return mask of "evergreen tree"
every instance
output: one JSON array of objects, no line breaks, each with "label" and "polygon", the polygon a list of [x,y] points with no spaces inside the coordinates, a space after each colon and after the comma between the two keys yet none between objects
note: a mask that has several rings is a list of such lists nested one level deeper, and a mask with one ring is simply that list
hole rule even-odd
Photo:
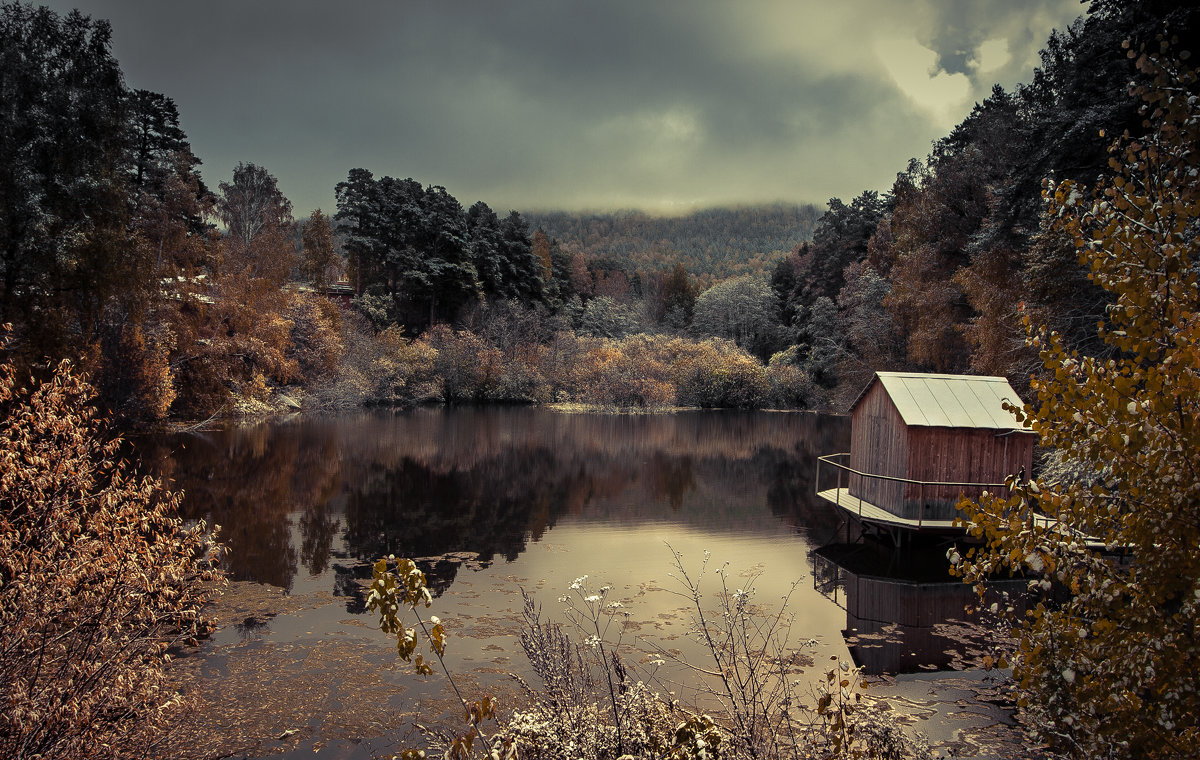
[{"label": "evergreen tree", "polygon": [[120,69],[110,52],[111,30],[106,21],[93,21],[76,10],[61,17],[50,10],[17,3],[0,5],[0,129],[0,322],[13,322],[19,339],[32,354],[78,355],[92,339],[103,312],[112,299],[149,288],[155,272],[136,259],[127,243],[128,193],[126,182],[126,94]]},{"label": "evergreen tree", "polygon": [[483,292],[491,299],[506,297],[503,234],[499,218],[491,208],[484,201],[477,201],[467,212],[468,227],[470,233],[472,257]]},{"label": "evergreen tree", "polygon": [[302,236],[302,250],[301,271],[305,278],[318,290],[324,290],[329,286],[332,278],[336,276],[340,263],[334,243],[330,219],[317,208],[303,225]]},{"label": "evergreen tree", "polygon": [[350,274],[357,294],[362,295],[367,284],[375,280],[376,265],[382,260],[382,203],[378,187],[371,172],[360,168],[350,169],[346,181],[338,183],[335,188],[337,211],[333,218],[336,228],[344,237],[344,248],[348,255]]},{"label": "evergreen tree", "polygon": [[677,329],[681,329],[689,325],[693,318],[696,299],[695,290],[690,281],[686,269],[682,263],[676,263],[664,282],[663,291],[663,320],[670,326]]},{"label": "evergreen tree", "polygon": [[509,215],[501,222],[501,242],[506,272],[506,296],[527,304],[543,298],[544,282],[542,271],[542,263],[534,252],[527,224],[518,211],[510,211]]}]

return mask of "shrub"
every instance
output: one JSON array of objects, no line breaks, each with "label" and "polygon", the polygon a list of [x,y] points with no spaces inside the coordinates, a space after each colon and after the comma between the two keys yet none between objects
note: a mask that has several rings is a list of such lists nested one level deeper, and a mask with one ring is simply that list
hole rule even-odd
[{"label": "shrub", "polygon": [[495,387],[492,392],[492,399],[499,401],[546,402],[550,400],[550,383],[540,370],[542,350],[535,346],[521,346],[515,351],[515,355],[502,363]]},{"label": "shrub", "polygon": [[639,350],[645,344],[644,335],[619,341],[603,338],[574,338],[572,347],[564,350],[560,345],[559,352],[565,355],[559,363],[558,383],[570,398],[585,402],[627,407],[632,406],[655,407],[675,404],[676,391],[671,381],[671,369],[650,352]]},{"label": "shrub", "polygon": [[486,399],[493,395],[501,371],[502,357],[499,351],[469,331],[455,331],[445,325],[437,325],[429,330],[421,339],[435,349],[434,372],[441,382],[443,400],[448,403]]},{"label": "shrub", "polygon": [[404,405],[418,402],[441,395],[436,374],[437,349],[425,340],[414,341],[404,337],[401,328],[394,326],[377,335],[372,348],[375,356],[368,372],[374,386],[371,400],[380,403],[388,403]]},{"label": "shrub", "polygon": [[62,363],[49,381],[29,391],[17,388],[11,363],[0,364],[0,705],[0,755],[9,758],[119,758],[145,755],[181,699],[165,686],[165,669],[173,646],[194,641],[206,628],[200,614],[208,596],[209,583],[220,577],[214,566],[216,549],[203,523],[187,528],[175,514],[178,498],[154,478],[135,478],[117,455],[118,441],[103,442],[100,422],[87,402],[93,391]]},{"label": "shrub", "polygon": [[291,323],[290,344],[286,352],[287,358],[296,364],[302,379],[311,382],[326,376],[335,371],[343,352],[343,344],[339,327],[340,317],[338,305],[323,296],[293,292],[287,299],[286,319]]},{"label": "shrub", "polygon": [[811,377],[794,364],[776,360],[783,354],[775,354],[766,368],[767,377],[770,388],[770,396],[772,403],[789,408],[811,408],[816,396],[814,385]]},{"label": "shrub", "polygon": [[679,365],[678,396],[680,404],[708,407],[754,408],[763,405],[770,393],[770,385],[764,368],[754,357],[727,340],[712,338],[697,345],[696,351]]}]

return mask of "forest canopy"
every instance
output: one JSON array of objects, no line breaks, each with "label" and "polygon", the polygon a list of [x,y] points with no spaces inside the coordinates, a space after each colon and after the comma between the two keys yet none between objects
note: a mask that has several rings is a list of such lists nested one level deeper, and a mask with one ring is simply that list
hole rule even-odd
[{"label": "forest canopy", "polygon": [[[594,401],[551,360],[570,341],[638,336],[689,341],[729,340],[776,379],[771,394],[744,393],[765,403],[843,410],[876,369],[1000,374],[1024,387],[1038,370],[1037,356],[1025,344],[1018,309],[1058,331],[1067,346],[1090,356],[1112,354],[1093,328],[1112,298],[1090,281],[1067,235],[1044,219],[1041,179],[1092,184],[1107,170],[1106,135],[1144,131],[1129,84],[1146,80],[1124,54],[1123,40],[1137,46],[1168,27],[1187,49],[1196,13],[1188,4],[1095,1],[1081,20],[1051,36],[1027,82],[1007,91],[999,86],[923,158],[908,162],[889,189],[829,200],[825,210],[795,204],[708,210],[670,219],[634,212],[531,214],[460,201],[438,183],[353,168],[336,187],[337,207],[297,220],[270,169],[246,160],[212,190],[204,182],[171,97],[125,86],[106,22],[17,3],[3,5],[0,89],[15,107],[0,113],[0,317],[14,323],[14,349],[30,370],[70,357],[90,374],[105,406],[128,423],[267,411],[286,407],[478,399]],[[426,357],[438,368],[458,365],[447,354],[470,344],[476,369],[498,354],[522,379],[481,385],[465,395],[438,373],[423,381]]]}]

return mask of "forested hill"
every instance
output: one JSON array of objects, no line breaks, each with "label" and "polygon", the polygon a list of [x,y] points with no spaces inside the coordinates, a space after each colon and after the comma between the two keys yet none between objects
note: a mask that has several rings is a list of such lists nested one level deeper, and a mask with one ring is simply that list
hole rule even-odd
[{"label": "forested hill", "polygon": [[685,216],[659,217],[636,211],[605,213],[548,212],[524,214],[532,230],[540,228],[567,249],[580,251],[589,259],[607,260],[627,265],[630,270],[653,271],[668,269],[679,261],[694,275],[708,274],[717,279],[743,274],[767,271],[772,262],[812,236],[814,225],[825,209],[812,205],[773,204],[769,205],[705,209]]}]

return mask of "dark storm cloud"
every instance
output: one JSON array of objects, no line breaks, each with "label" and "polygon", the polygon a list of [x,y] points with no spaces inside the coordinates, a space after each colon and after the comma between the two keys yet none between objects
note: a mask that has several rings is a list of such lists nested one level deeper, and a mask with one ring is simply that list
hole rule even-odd
[{"label": "dark storm cloud", "polygon": [[975,57],[980,45],[988,39],[1006,39],[1011,56],[1022,64],[1028,62],[1045,41],[1048,29],[1047,22],[1064,26],[1076,15],[1084,13],[1084,6],[1079,3],[1050,5],[1041,0],[928,0],[928,13],[931,20],[920,40],[938,55],[938,69],[950,73],[973,74],[977,64]]},{"label": "dark storm cloud", "polygon": [[775,200],[818,201],[886,186],[911,155],[919,156],[999,80],[1009,86],[1027,74],[1030,57],[1054,25],[1064,25],[1078,9],[1070,0],[1023,0],[1019,3],[946,0],[852,2],[831,6],[787,0],[779,2],[404,2],[211,2],[195,5],[98,0],[83,3],[84,13],[113,20],[114,50],[131,84],[173,96],[211,186],[228,177],[237,161],[254,161],[275,173],[300,214],[318,205],[331,210],[334,186],[352,167],[444,185],[466,204],[482,198],[498,208],[639,206],[666,209],[690,205]]}]

